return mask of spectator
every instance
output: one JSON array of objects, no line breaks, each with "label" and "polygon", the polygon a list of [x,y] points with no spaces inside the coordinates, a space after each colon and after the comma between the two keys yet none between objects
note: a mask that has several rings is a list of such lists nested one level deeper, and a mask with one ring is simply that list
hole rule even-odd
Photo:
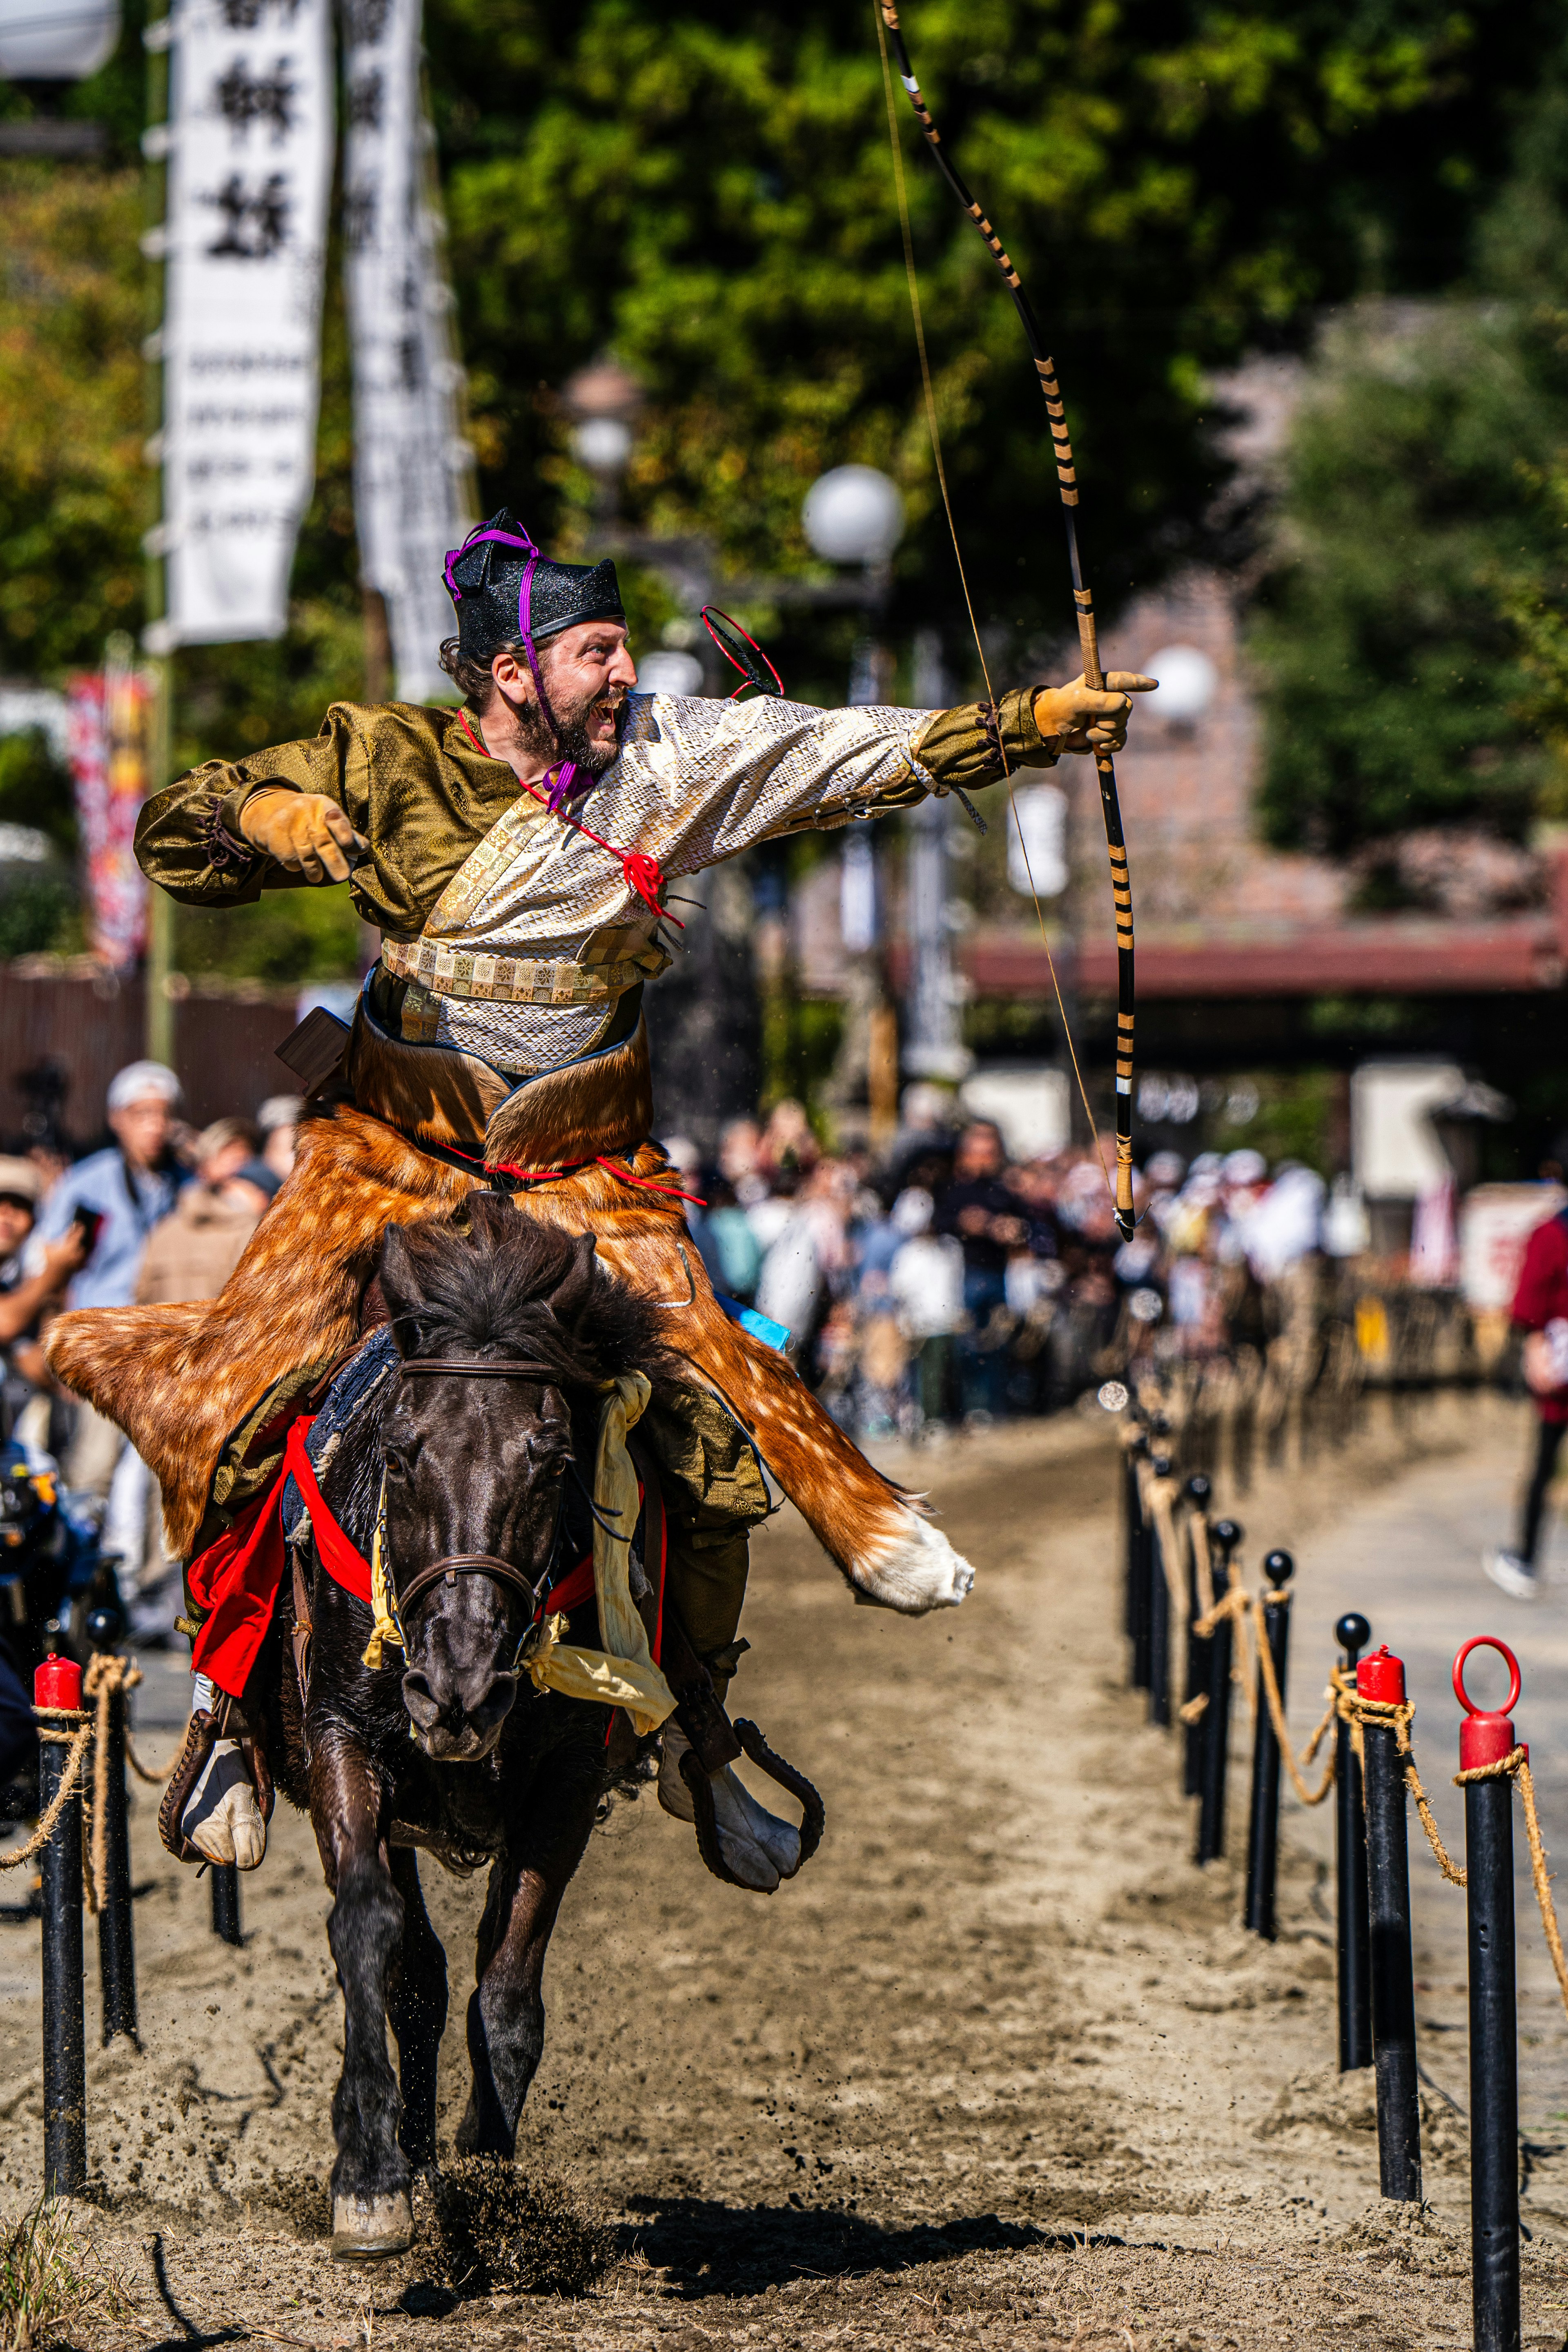
[{"label": "spectator", "polygon": [[786,1097],[774,1108],[758,1144],[756,1164],[760,1173],[771,1181],[784,1173],[805,1178],[816,1166],[822,1154],[804,1108],[799,1101]]},{"label": "spectator", "polygon": [[[87,1235],[80,1223],[73,1223],[60,1239],[43,1246],[37,1272],[24,1272],[24,1249],[33,1231],[42,1186],[38,1171],[30,1158],[0,1157],[0,1364],[4,1367],[0,1405],[0,1439],[9,1438],[36,1391],[42,1390],[47,1379],[37,1337],[40,1316],[58,1301],[88,1255]],[[21,1431],[21,1442],[38,1451],[47,1450],[47,1410],[46,1399],[42,1427]]]},{"label": "spectator", "polygon": [[1511,1599],[1533,1601],[1539,1590],[1538,1555],[1547,1498],[1568,1423],[1568,1208],[1539,1223],[1530,1235],[1512,1307],[1512,1321],[1524,1331],[1523,1373],[1534,1401],[1537,1421],[1534,1462],[1523,1499],[1516,1547],[1487,1555],[1483,1564],[1491,1580]]},{"label": "spectator", "polygon": [[958,1349],[961,1404],[966,1423],[994,1418],[1001,1412],[1006,1369],[999,1324],[1005,1316],[1005,1270],[1009,1254],[1027,1244],[1029,1225],[1017,1199],[1003,1180],[1005,1156],[1000,1131],[991,1120],[973,1121],[960,1136],[951,1180],[936,1199],[934,1223],[936,1234],[958,1238],[964,1258],[963,1299],[967,1326]]},{"label": "spectator", "polygon": [[921,1422],[934,1429],[952,1419],[952,1369],[954,1338],[964,1323],[966,1271],[963,1247],[956,1238],[931,1232],[934,1206],[931,1194],[912,1187],[901,1193],[892,1208],[891,1222],[902,1237],[887,1276],[889,1289],[900,1312],[903,1326],[916,1349],[914,1374]]},{"label": "spectator", "polygon": [[756,1120],[743,1118],[729,1121],[721,1134],[718,1164],[719,1171],[731,1189],[737,1204],[746,1211],[768,1196],[767,1179],[759,1168],[762,1131]]},{"label": "spectator", "polygon": [[[173,1118],[182,1092],[174,1072],[157,1062],[141,1061],[122,1069],[110,1084],[107,1099],[108,1123],[116,1141],[77,1163],[58,1181],[44,1206],[29,1255],[30,1267],[42,1265],[44,1246],[63,1238],[79,1209],[99,1219],[89,1253],[68,1286],[68,1303],[73,1308],[120,1306],[132,1302],[145,1244],[153,1230],[173,1208],[181,1180],[171,1150]],[[114,1424],[83,1403],[66,1465],[68,1484],[105,1498],[127,1441]]]},{"label": "spectator", "polygon": [[291,1172],[295,1160],[298,1129],[304,1111],[304,1098],[297,1095],[280,1095],[265,1099],[258,1110],[256,1124],[260,1132],[260,1156],[280,1182]]},{"label": "spectator", "polygon": [[255,1131],[247,1121],[232,1118],[216,1121],[197,1136],[194,1148],[195,1179],[182,1190],[169,1215],[155,1227],[147,1243],[136,1286],[137,1302],[147,1304],[216,1298],[242,1255],[269,1196],[255,1180],[258,1173],[276,1188],[277,1180],[266,1163],[253,1158]]}]

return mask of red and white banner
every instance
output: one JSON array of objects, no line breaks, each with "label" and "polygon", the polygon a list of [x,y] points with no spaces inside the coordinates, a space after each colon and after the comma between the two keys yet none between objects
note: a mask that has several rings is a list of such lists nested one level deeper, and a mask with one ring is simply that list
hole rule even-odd
[{"label": "red and white banner", "polygon": [[89,950],[113,971],[133,968],[146,945],[147,885],[134,857],[134,825],[148,790],[148,733],[152,699],[151,684],[144,673],[112,667],[103,672],[75,676],[68,686],[68,750],[83,867]]}]

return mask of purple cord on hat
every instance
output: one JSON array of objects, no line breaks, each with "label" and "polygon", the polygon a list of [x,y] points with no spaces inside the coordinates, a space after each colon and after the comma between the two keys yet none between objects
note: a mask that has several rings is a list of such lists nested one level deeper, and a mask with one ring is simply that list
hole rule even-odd
[{"label": "purple cord on hat", "polygon": [[[542,552],[525,533],[521,536],[483,528],[471,531],[459,550],[447,551],[443,575],[455,604],[461,602],[461,592],[453,576],[452,564],[471,547],[491,541],[521,549],[527,556],[519,592],[519,632],[543,718],[558,743],[561,731],[544,687],[530,624],[531,580]],[[567,803],[592,788],[592,776],[579,782],[577,763],[568,761],[546,776],[549,812],[555,814]]]}]

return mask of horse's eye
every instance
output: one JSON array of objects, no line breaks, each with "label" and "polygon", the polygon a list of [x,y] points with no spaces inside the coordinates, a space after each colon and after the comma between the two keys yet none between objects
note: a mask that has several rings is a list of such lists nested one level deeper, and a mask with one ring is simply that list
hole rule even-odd
[{"label": "horse's eye", "polygon": [[409,1477],[409,1466],[404,1456],[397,1453],[389,1452],[385,1458],[385,1471],[389,1481],[404,1483]]}]

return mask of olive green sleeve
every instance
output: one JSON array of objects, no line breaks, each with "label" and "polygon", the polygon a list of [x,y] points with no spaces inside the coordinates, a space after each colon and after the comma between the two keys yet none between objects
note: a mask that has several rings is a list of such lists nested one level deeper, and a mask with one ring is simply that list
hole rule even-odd
[{"label": "olive green sleeve", "polygon": [[1021,767],[1038,768],[1055,766],[1059,750],[1056,740],[1041,736],[1032,711],[1035,688],[1004,694],[994,708],[985,701],[935,712],[910,745],[915,759],[939,792],[956,786],[967,791],[994,782]]},{"label": "olive green sleeve", "polygon": [[302,874],[289,872],[255,852],[240,831],[240,814],[247,799],[262,787],[322,794],[345,810],[357,830],[365,831],[370,795],[371,762],[368,744],[355,707],[340,703],[331,705],[316,739],[268,748],[237,761],[207,761],[146,802],[136,826],[135,849],[143,874],[177,900],[192,904],[252,903],[265,888],[310,887]]}]

